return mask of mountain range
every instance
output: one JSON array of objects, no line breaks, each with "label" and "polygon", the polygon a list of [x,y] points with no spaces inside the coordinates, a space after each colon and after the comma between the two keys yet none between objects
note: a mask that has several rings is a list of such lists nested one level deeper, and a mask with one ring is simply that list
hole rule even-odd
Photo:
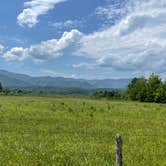
[{"label": "mountain range", "polygon": [[15,73],[6,71],[4,70],[0,70],[0,82],[1,82],[3,87],[8,88],[14,88],[41,87],[55,87],[74,88],[92,89],[95,88],[106,88],[119,89],[123,89],[127,87],[127,86],[131,81],[131,79],[111,79],[95,80],[75,79],[71,78],[55,77],[46,76],[40,77],[33,77],[28,75]]}]

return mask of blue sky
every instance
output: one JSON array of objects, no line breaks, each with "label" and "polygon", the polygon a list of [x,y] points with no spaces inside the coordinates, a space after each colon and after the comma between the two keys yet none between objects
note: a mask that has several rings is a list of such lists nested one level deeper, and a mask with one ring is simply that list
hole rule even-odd
[{"label": "blue sky", "polygon": [[116,78],[129,78],[143,75],[147,76],[153,72],[165,77],[166,71],[166,22],[164,18],[166,17],[166,4],[165,0],[150,0],[146,1],[142,0],[28,0],[24,1],[18,0],[2,0],[0,8],[0,68],[10,71],[38,76],[44,75],[91,79]]}]

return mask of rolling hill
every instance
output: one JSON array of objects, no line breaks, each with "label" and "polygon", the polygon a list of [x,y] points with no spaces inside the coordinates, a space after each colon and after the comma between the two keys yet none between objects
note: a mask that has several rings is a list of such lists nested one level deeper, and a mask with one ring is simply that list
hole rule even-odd
[{"label": "rolling hill", "polygon": [[71,78],[55,77],[49,77],[51,76],[43,77],[34,77],[27,75],[10,72],[4,70],[0,70],[0,81],[5,88],[14,88],[41,87],[55,87],[74,88],[92,89],[97,88],[105,88],[120,89],[124,89],[130,83],[131,79],[111,79],[97,80],[93,80],[75,79]]}]

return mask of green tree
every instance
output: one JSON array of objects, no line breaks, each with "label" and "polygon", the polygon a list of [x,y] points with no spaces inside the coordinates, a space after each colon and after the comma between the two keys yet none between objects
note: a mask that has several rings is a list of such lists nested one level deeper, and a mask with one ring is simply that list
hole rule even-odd
[{"label": "green tree", "polygon": [[129,85],[127,91],[128,96],[129,94],[130,99],[134,100],[145,101],[147,96],[146,97],[147,93],[147,80],[143,77],[139,78],[134,78]]},{"label": "green tree", "polygon": [[160,85],[157,89],[155,93],[154,101],[158,103],[166,103],[166,82],[164,85],[164,83]]},{"label": "green tree", "polygon": [[155,97],[157,89],[162,85],[162,82],[158,75],[156,75],[153,73],[150,77],[148,81],[147,89],[148,87],[147,94],[147,101],[150,102],[154,102],[155,101]]},{"label": "green tree", "polygon": [[150,79],[145,79],[144,77],[138,78],[134,78],[129,85],[127,90],[127,94],[128,94],[131,100],[136,100],[145,102],[151,102],[166,103],[166,81],[164,84],[161,79],[158,75],[153,74],[148,78]]},{"label": "green tree", "polygon": [[136,85],[138,78],[134,78],[134,80],[133,78],[130,84],[129,84],[127,89],[127,93],[129,96],[131,100],[137,100],[136,96],[137,94],[137,89]]}]

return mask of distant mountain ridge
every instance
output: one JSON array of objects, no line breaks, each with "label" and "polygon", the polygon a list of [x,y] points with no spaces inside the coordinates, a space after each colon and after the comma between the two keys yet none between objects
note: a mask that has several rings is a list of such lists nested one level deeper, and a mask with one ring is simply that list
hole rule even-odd
[{"label": "distant mountain ridge", "polygon": [[27,75],[23,74],[19,74],[11,72],[6,71],[4,70],[0,70],[0,81],[5,88],[14,88],[35,87],[56,87],[75,88],[81,88],[85,89],[100,88],[107,88],[118,89],[122,89],[126,88],[129,83],[131,82],[131,79],[112,79],[94,80],[74,79],[73,78],[53,77],[48,76],[44,77],[34,77]]}]

